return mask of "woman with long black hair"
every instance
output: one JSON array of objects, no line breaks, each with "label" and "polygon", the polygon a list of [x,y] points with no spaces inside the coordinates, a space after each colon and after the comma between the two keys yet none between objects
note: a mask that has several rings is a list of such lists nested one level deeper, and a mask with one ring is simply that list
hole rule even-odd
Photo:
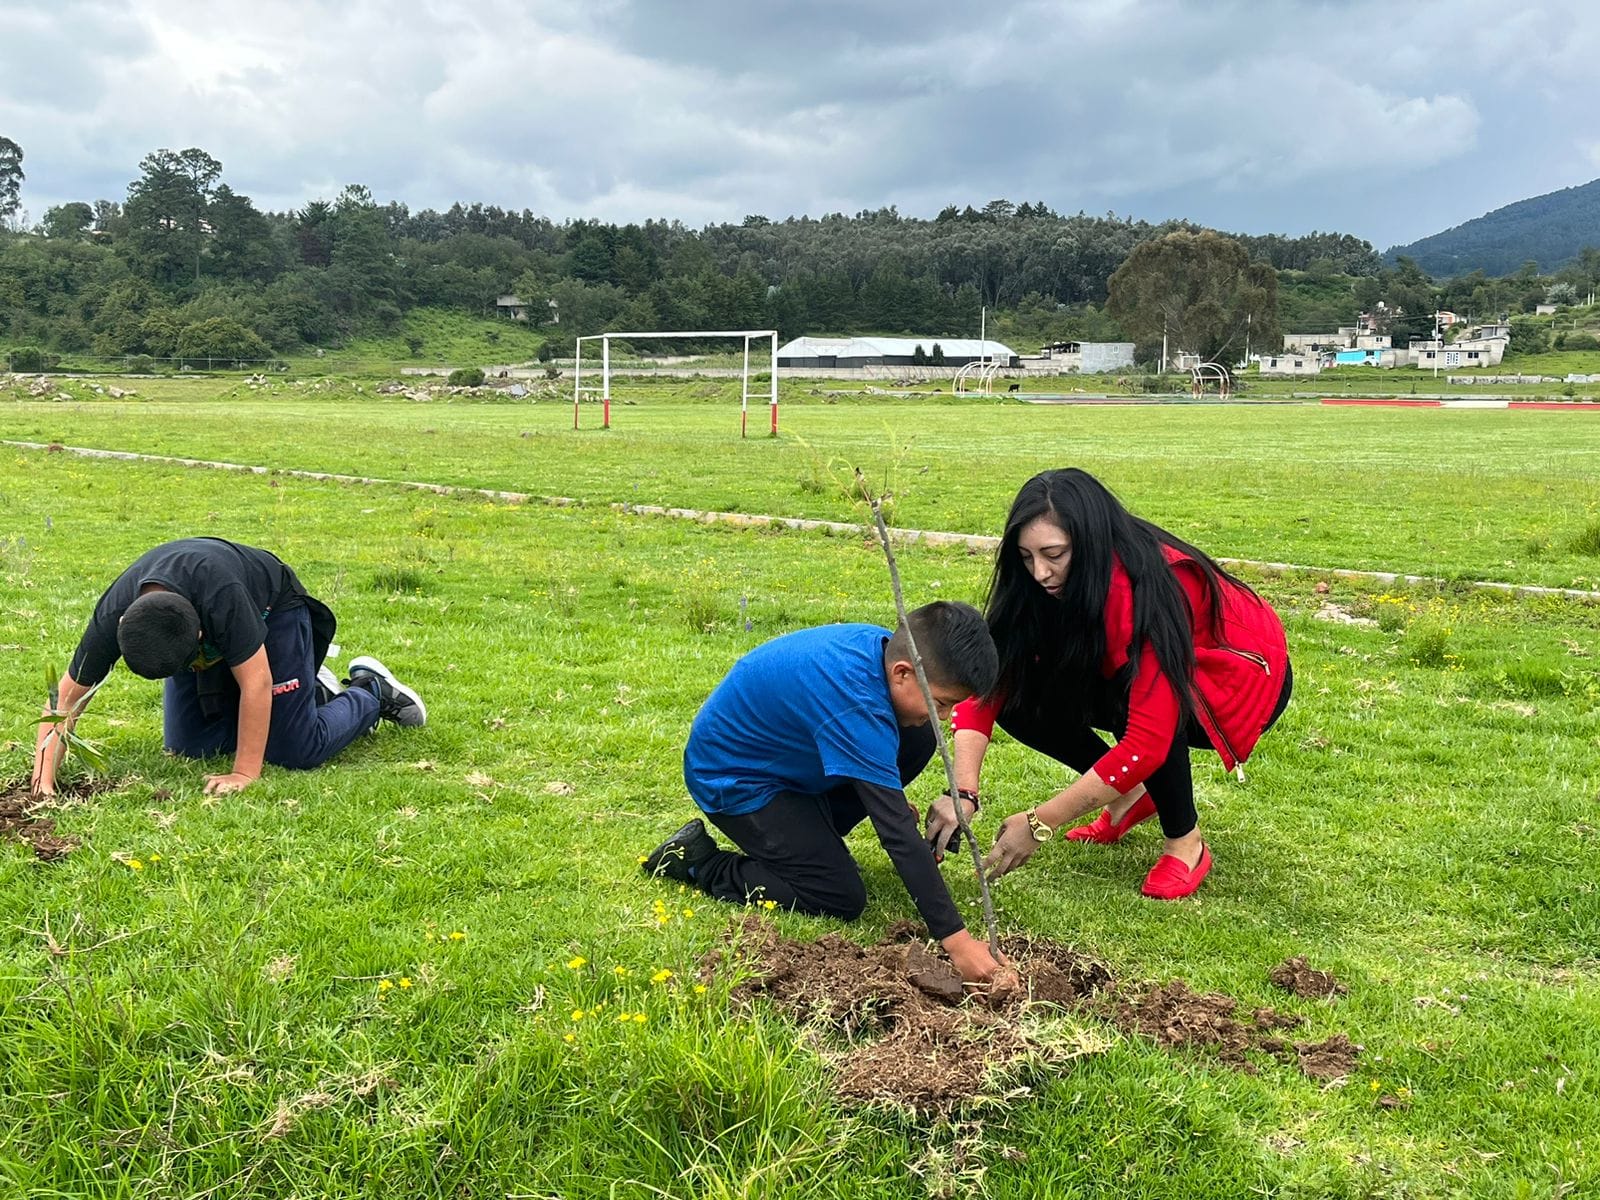
[{"label": "woman with long black hair", "polygon": [[[996,560],[985,613],[1001,662],[995,692],[956,707],[953,739],[958,801],[977,811],[981,765],[996,722],[1015,738],[1082,773],[1079,779],[1045,803],[1006,819],[984,864],[993,879],[1021,865],[1063,825],[1068,839],[1111,845],[1152,815],[1159,817],[1165,840],[1163,853],[1144,881],[1144,895],[1174,900],[1194,893],[1211,868],[1211,855],[1198,830],[1189,748],[1214,749],[1226,768],[1237,770],[1289,702],[1293,679],[1281,620],[1266,602],[1200,550],[1128,511],[1098,480],[1080,468],[1046,471],[1025,483],[1012,505]],[[943,848],[957,828],[951,799],[945,795],[929,810],[927,836]],[[1086,825],[1069,825],[1098,806],[1103,811]],[[1110,747],[1095,731],[1106,730],[1117,739]]]}]

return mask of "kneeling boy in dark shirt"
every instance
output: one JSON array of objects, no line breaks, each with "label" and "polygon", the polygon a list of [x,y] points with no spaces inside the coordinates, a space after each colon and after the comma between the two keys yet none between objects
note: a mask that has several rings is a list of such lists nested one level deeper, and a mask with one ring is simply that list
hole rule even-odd
[{"label": "kneeling boy in dark shirt", "polygon": [[[967,932],[902,788],[927,765],[937,747],[903,627],[895,632],[868,624],[839,624],[798,631],[769,641],[740,659],[706,701],[693,722],[684,756],[684,778],[696,804],[743,852],[721,850],[697,818],[644,858],[645,871],[686,882],[721,900],[774,903],[799,912],[855,919],[866,907],[865,885],[843,838],[860,821],[869,818],[933,937],[939,939],[965,980],[985,981],[998,967],[985,944]],[[909,613],[909,621],[942,721],[960,700],[991,691],[997,672],[997,655],[981,613],[964,603],[936,602]]]},{"label": "kneeling boy in dark shirt", "polygon": [[[207,776],[204,791],[220,795],[241,790],[260,775],[264,762],[302,770],[319,766],[383,718],[407,726],[421,726],[427,717],[420,697],[371,656],[351,660],[349,688],[344,691],[321,665],[337,625],[332,612],[307,593],[293,571],[269,551],[202,536],[162,544],[143,554],[102,595],[48,712],[64,714],[68,730],[120,656],[141,677],[164,680],[164,741],[169,752],[195,758],[230,751],[235,755],[230,773]],[[64,745],[53,723],[41,723],[34,760],[33,791],[51,794]]]}]

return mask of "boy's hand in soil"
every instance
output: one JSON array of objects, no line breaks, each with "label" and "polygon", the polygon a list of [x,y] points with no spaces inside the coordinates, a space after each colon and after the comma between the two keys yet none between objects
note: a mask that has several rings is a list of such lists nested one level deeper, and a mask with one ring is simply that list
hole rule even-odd
[{"label": "boy's hand in soil", "polygon": [[1002,963],[996,961],[986,943],[975,938],[964,929],[944,939],[941,944],[966,983],[988,983],[1001,968]]}]

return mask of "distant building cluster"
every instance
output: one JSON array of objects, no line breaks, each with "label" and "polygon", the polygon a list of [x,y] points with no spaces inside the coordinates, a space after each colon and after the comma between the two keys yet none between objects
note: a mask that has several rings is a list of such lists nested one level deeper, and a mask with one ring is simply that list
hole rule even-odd
[{"label": "distant building cluster", "polygon": [[1409,367],[1454,369],[1500,365],[1510,338],[1510,324],[1501,320],[1468,327],[1462,335],[1448,340],[1442,332],[1462,323],[1456,314],[1443,311],[1436,314],[1437,338],[1413,338],[1405,348],[1393,347],[1391,335],[1376,332],[1376,323],[1371,314],[1361,314],[1355,327],[1342,327],[1331,333],[1285,333],[1282,353],[1260,356],[1259,366],[1262,376],[1312,376],[1334,366],[1361,365],[1385,368]]}]

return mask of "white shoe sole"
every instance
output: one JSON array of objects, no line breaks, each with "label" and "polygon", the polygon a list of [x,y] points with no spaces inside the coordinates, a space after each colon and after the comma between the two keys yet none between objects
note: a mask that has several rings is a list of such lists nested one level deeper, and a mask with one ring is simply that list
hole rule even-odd
[{"label": "white shoe sole", "polygon": [[425,725],[427,718],[426,708],[419,694],[398,680],[388,668],[379,660],[371,656],[361,656],[351,660],[349,667],[349,672],[352,679],[360,672],[369,672],[378,676],[384,680],[399,694],[416,707],[422,719],[409,728]]}]

